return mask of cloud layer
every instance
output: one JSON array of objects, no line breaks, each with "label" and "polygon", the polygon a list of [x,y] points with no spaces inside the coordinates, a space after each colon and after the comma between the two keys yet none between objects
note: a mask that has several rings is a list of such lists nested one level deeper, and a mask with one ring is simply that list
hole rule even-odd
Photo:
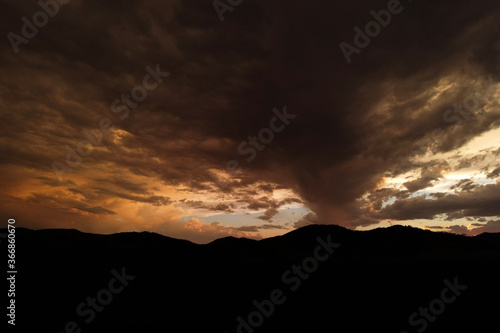
[{"label": "cloud layer", "polygon": [[[59,12],[15,53],[7,37],[0,46],[0,84],[2,179],[1,217],[14,216],[30,227],[73,227],[101,232],[147,229],[203,242],[222,235],[261,237],[257,230],[278,231],[311,223],[335,223],[354,228],[374,226],[383,221],[437,220],[441,221],[498,216],[499,137],[481,152],[464,150],[471,142],[499,128],[498,84],[500,47],[498,22],[499,9],[496,1],[484,1],[480,4],[447,0],[402,2],[403,10],[348,64],[339,46],[341,42],[353,43],[355,30],[373,19],[369,11],[387,8],[387,1],[354,2],[344,1],[320,1],[315,3],[254,1],[242,3],[221,22],[210,1],[129,1],[118,3],[75,0],[59,7]],[[40,8],[37,3],[2,3],[5,17],[0,23],[1,31],[22,35],[23,17],[31,18]],[[203,216],[214,214],[255,214],[255,226],[244,221],[233,225],[203,223]],[[259,134],[286,105],[287,113],[298,116],[292,120],[276,119],[276,126],[285,125],[283,131],[275,131],[270,142],[263,144]],[[141,88],[156,82],[154,76],[146,81],[147,67],[170,73],[140,101],[134,100]],[[302,213],[287,225],[274,222],[288,207],[302,206]],[[87,151],[95,140],[100,141],[99,128],[103,138],[74,168],[67,165],[78,160],[70,152]],[[65,166],[61,182],[54,173],[53,161]],[[228,161],[237,161],[239,173],[227,173]],[[249,162],[243,148],[256,150],[255,158]],[[450,175],[463,170],[462,175],[451,180]],[[252,138],[261,143],[252,147]]]}]

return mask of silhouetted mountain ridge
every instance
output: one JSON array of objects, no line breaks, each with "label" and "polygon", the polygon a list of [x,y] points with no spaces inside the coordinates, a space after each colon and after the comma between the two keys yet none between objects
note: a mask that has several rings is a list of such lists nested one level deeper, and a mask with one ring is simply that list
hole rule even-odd
[{"label": "silhouetted mountain ridge", "polygon": [[[18,291],[19,328],[61,333],[67,321],[76,321],[83,332],[170,330],[184,331],[237,332],[239,316],[245,318],[256,309],[253,303],[269,299],[272,290],[281,290],[286,299],[254,332],[321,332],[328,330],[339,332],[357,332],[374,330],[415,332],[408,322],[409,315],[439,296],[445,279],[452,281],[455,277],[469,288],[427,328],[426,332],[493,332],[498,327],[495,319],[500,306],[500,275],[496,269],[500,261],[500,234],[487,234],[471,237],[401,226],[362,231],[355,231],[333,225],[310,225],[279,236],[258,241],[227,237],[202,245],[149,232],[130,232],[107,235],[85,233],[72,229],[33,230],[16,228],[16,259],[19,266]],[[115,272],[123,270],[134,279],[88,323],[76,311],[77,306],[107,287]],[[304,267],[315,262],[316,266],[306,279],[298,278],[292,267]],[[326,256],[325,262],[314,259],[315,255]],[[327,243],[341,244],[327,250]],[[291,289],[298,280],[300,285],[295,291]]]}]

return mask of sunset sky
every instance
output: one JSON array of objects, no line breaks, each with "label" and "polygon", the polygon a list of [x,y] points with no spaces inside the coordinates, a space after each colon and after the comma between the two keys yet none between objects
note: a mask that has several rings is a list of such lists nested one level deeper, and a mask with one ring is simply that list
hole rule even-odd
[{"label": "sunset sky", "polygon": [[[392,1],[283,1],[245,0],[220,15],[211,0],[118,1],[72,0],[64,4],[46,0],[52,15],[35,15],[43,8],[35,1],[2,1],[2,17],[0,25],[4,37],[0,47],[0,107],[1,113],[0,218],[15,218],[17,225],[32,228],[71,228],[94,233],[149,231],[202,243],[228,235],[258,239],[278,235],[312,223],[337,224],[359,231],[398,224],[473,235],[483,232],[500,232],[500,34],[498,1],[402,0],[388,24],[370,37],[366,46],[356,48],[355,27],[366,33],[365,26]],[[346,43],[357,49],[347,59],[340,43]],[[37,33],[23,26],[38,21]]]}]

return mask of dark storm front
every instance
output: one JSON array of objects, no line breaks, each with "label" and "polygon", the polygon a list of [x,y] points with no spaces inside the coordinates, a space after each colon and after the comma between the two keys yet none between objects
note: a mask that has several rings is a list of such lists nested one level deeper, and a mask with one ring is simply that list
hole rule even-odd
[{"label": "dark storm front", "polygon": [[[97,127],[89,131],[83,129],[82,134],[88,140],[80,140],[76,145],[76,150],[67,145],[65,147],[67,152],[65,164],[54,160],[51,165],[55,175],[60,183],[62,182],[64,173],[70,173],[80,166],[84,158],[90,155],[95,148],[101,145],[106,134],[110,134],[115,128],[113,122],[110,118],[102,117]],[[148,97],[148,91],[152,91],[158,87],[170,73],[161,71],[159,63],[154,69],[149,66],[144,67],[147,73],[142,80],[142,84],[136,85],[131,89],[130,94],[122,93],[119,99],[115,99],[110,106],[110,110],[114,113],[119,114],[118,118],[122,120],[126,119],[129,115],[131,109],[135,109]]]},{"label": "dark storm front", "polygon": [[[364,31],[357,26],[354,27],[355,34],[353,38],[353,45],[342,41],[339,46],[348,64],[352,63],[352,58],[353,54],[360,54],[362,50],[368,46],[373,38],[375,38],[380,34],[383,29],[388,27],[391,22],[393,16],[403,13],[404,7],[399,0],[389,0],[387,3],[387,9],[383,9],[379,11],[371,10],[370,14],[373,19],[365,24]],[[407,0],[411,2],[413,0]]]},{"label": "dark storm front", "polygon": [[33,14],[31,20],[24,15],[21,19],[23,24],[20,30],[21,34],[20,35],[13,32],[8,32],[7,37],[16,55],[20,52],[19,47],[22,44],[26,44],[38,34],[40,30],[48,24],[51,18],[54,18],[59,12],[61,6],[67,4],[72,0],[50,0],[44,1],[40,0],[37,3],[41,9]]},{"label": "dark storm front", "polygon": [[[300,265],[293,265],[281,275],[281,280],[286,286],[289,292],[294,292],[298,290],[303,282],[309,279],[312,273],[316,272],[319,266],[319,263],[327,261],[334,252],[341,244],[331,242],[331,235],[328,235],[325,240],[318,236],[316,240],[318,244],[314,250],[313,255],[305,258]],[[273,290],[269,294],[269,298],[261,301],[255,300],[252,302],[253,308],[246,317],[238,316],[236,319],[238,325],[236,329],[236,333],[253,333],[255,329],[261,327],[264,323],[266,318],[270,318],[273,314],[278,306],[284,304],[287,299],[286,292],[282,289],[278,288]]]},{"label": "dark storm front", "polygon": [[[274,116],[269,120],[268,127],[261,128],[256,136],[248,135],[247,140],[241,141],[237,148],[237,152],[242,156],[249,155],[245,159],[247,163],[251,163],[257,157],[258,153],[266,149],[266,146],[272,143],[275,138],[275,133],[283,132],[286,127],[290,125],[291,121],[297,117],[297,114],[288,113],[286,104],[280,112],[276,107],[272,109]],[[242,171],[240,164],[237,160],[231,160],[226,163],[225,172],[231,177],[240,174]],[[230,185],[230,180],[224,180],[218,175],[210,171],[210,175],[217,185],[222,188],[225,188]]]}]

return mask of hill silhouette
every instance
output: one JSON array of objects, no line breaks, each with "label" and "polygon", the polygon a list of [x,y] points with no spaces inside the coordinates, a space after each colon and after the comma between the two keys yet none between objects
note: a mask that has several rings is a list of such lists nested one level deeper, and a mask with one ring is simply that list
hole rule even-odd
[{"label": "hill silhouette", "polygon": [[[108,235],[99,235],[70,230],[33,230],[17,228],[16,233],[18,275],[16,285],[16,329],[24,331],[35,329],[40,332],[110,332],[146,332],[150,331],[179,332],[367,332],[417,332],[424,324],[410,326],[409,317],[421,307],[428,307],[433,300],[441,298],[445,280],[468,286],[432,320],[427,320],[425,332],[499,332],[498,315],[500,308],[500,234],[487,234],[471,237],[398,226],[367,231],[354,231],[331,225],[310,225],[283,235],[259,241],[227,237],[202,245],[147,232],[131,232]],[[79,308],[87,310],[85,315],[77,312],[78,306],[98,296],[107,303],[92,313],[90,305]],[[100,292],[120,285],[116,274],[126,274],[122,290],[116,293]],[[249,324],[249,313],[260,311],[253,319],[256,328]],[[273,291],[280,304],[269,306]],[[302,267],[301,275],[292,271],[293,264]]]}]

